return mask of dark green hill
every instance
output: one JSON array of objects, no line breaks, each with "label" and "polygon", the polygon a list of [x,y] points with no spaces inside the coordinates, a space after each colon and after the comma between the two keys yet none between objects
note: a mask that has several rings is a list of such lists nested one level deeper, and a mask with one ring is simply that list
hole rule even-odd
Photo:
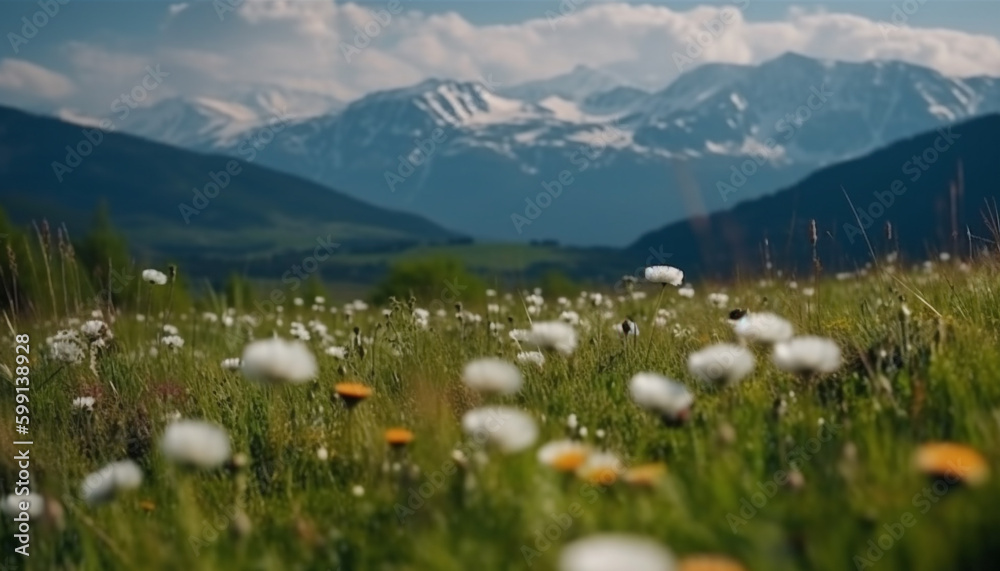
[{"label": "dark green hill", "polygon": [[[1000,190],[996,169],[1000,164],[1000,116],[991,115],[894,143],[867,156],[821,169],[791,187],[704,218],[687,220],[647,233],[624,251],[624,263],[646,259],[651,247],[672,254],[667,263],[683,268],[686,272],[711,277],[726,277],[738,272],[760,273],[764,267],[763,242],[767,237],[774,266],[800,274],[811,272],[810,220],[816,219],[819,238],[818,251],[825,269],[852,270],[872,260],[863,229],[878,256],[898,248],[902,256],[912,262],[924,260],[938,252],[947,251],[965,255],[968,251],[967,224],[974,235],[993,240],[984,218],[988,205],[995,210],[994,198]],[[890,221],[896,235],[892,244],[886,242],[885,224]],[[722,184],[731,184],[729,172],[719,174]],[[974,239],[973,247],[991,246],[989,242]],[[862,223],[858,223],[850,203],[854,204]],[[951,185],[957,189],[952,209]],[[952,225],[959,231],[953,239]]]},{"label": "dark green hill", "polygon": [[[312,249],[318,238],[329,238],[348,250],[375,250],[454,240],[459,236],[421,217],[376,207],[308,181],[227,157],[198,154],[122,134],[101,131],[0,107],[0,197],[7,213],[17,224],[45,218],[54,223],[65,223],[76,236],[85,229],[101,197],[108,202],[115,224],[127,235],[138,252],[175,256],[245,256],[283,251]],[[220,187],[216,197],[195,202],[195,188],[214,193],[213,184]],[[79,150],[82,157],[71,156],[67,147]]]}]

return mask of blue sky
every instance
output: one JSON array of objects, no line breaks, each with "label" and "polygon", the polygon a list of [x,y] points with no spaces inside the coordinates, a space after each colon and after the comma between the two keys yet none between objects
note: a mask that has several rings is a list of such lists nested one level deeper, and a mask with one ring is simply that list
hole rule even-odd
[{"label": "blue sky", "polygon": [[[608,70],[645,87],[662,87],[683,71],[672,61],[721,13],[732,17],[717,35],[707,39],[693,62],[723,61],[754,64],[791,50],[822,58],[853,60],[901,59],[930,67],[949,75],[1000,74],[1000,2],[988,0],[910,0],[911,13],[899,27],[890,24],[894,9],[908,3],[898,0],[780,2],[773,0],[734,0],[730,2],[613,2],[606,0],[436,0],[387,0],[334,3],[327,0],[252,2],[219,0],[233,5],[220,16],[212,2],[69,0],[26,42],[19,41],[23,17],[32,18],[40,9],[37,1],[0,2],[0,30],[6,38],[0,46],[0,103],[47,111],[65,108],[92,115],[102,115],[116,96],[142,80],[146,67],[159,65],[170,75],[150,100],[181,95],[224,97],[236,86],[261,86],[313,93],[348,101],[371,91],[415,83],[427,77],[474,79],[489,76],[503,84],[553,76],[581,63]],[[403,10],[355,51],[356,27],[373,29],[372,12],[390,7],[398,1]],[[561,4],[567,13],[558,17]]]}]

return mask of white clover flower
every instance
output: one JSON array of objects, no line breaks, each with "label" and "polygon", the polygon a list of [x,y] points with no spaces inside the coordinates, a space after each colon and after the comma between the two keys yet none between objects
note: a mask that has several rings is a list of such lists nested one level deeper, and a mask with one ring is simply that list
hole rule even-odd
[{"label": "white clover flower", "polygon": [[791,373],[804,375],[834,373],[841,365],[841,351],[838,345],[830,339],[814,336],[800,336],[775,345],[773,351],[772,360],[779,369]]},{"label": "white clover flower", "polygon": [[520,372],[512,363],[496,358],[482,358],[467,363],[463,371],[462,380],[467,387],[482,393],[507,394],[513,394],[520,390],[523,383],[523,379]]},{"label": "white clover flower", "polygon": [[318,371],[316,359],[307,346],[300,341],[289,341],[279,338],[252,341],[245,347],[242,359],[242,371],[247,378],[263,383],[301,383],[314,379]]},{"label": "white clover flower", "polygon": [[72,402],[72,405],[74,408],[87,410],[88,411],[92,411],[93,407],[96,402],[96,398],[89,396],[76,397]]},{"label": "white clover flower", "polygon": [[490,314],[496,314],[500,313],[501,309],[499,305],[495,303],[489,303],[491,304],[487,304],[487,313]]},{"label": "white clover flower", "polygon": [[240,369],[242,365],[242,362],[240,358],[236,357],[237,358],[227,358],[221,361],[220,365],[222,369],[229,371],[235,371]]},{"label": "white clover flower", "polygon": [[143,477],[142,471],[136,463],[130,460],[110,463],[98,471],[90,474],[84,479],[80,487],[80,496],[87,504],[96,505],[108,502],[121,492],[137,489],[141,484]]},{"label": "white clover flower", "polygon": [[141,273],[142,279],[148,283],[156,285],[162,285],[166,284],[168,279],[166,275],[158,270],[154,269],[146,269]]},{"label": "white clover flower", "polygon": [[498,294],[497,293],[494,289],[487,289],[484,294],[488,297],[494,297]]},{"label": "white clover flower", "polygon": [[345,359],[347,355],[347,349],[342,346],[330,346],[325,349],[325,353],[330,356],[334,357],[341,360]]},{"label": "white clover flower", "polygon": [[532,363],[540,367],[544,365],[545,361],[545,357],[544,354],[538,351],[530,351],[526,352],[519,352],[516,356],[517,361],[521,363]]},{"label": "white clover flower", "polygon": [[167,458],[174,462],[182,465],[205,469],[211,469],[219,467],[229,459],[231,454],[229,434],[219,426],[207,422],[191,420],[177,420],[168,425],[160,441],[161,450]]},{"label": "white clover flower", "polygon": [[565,355],[571,355],[577,346],[577,335],[575,329],[567,323],[559,321],[550,321],[548,322],[534,322],[524,341],[527,345],[544,350],[553,350]]},{"label": "white clover flower", "polygon": [[212,323],[217,323],[219,320],[219,316],[212,312],[202,312],[202,319],[207,322]]},{"label": "white clover flower", "polygon": [[467,435],[477,440],[481,440],[494,446],[504,453],[513,453],[521,451],[533,445],[538,436],[537,424],[533,418],[519,409],[503,406],[494,406],[474,409],[467,412],[462,419],[462,428]]},{"label": "white clover flower", "polygon": [[694,401],[694,396],[684,385],[655,373],[644,372],[634,375],[629,383],[630,396],[637,405],[661,416],[666,423],[672,425],[683,423],[687,418],[691,407]]},{"label": "white clover flower", "polygon": [[688,368],[689,372],[704,383],[722,387],[736,384],[753,371],[755,364],[753,354],[743,346],[733,344],[723,343],[706,347],[688,356]]},{"label": "white clover flower", "polygon": [[727,306],[729,302],[729,296],[724,293],[710,293],[708,296],[708,300],[710,304],[717,308],[723,308]]},{"label": "white clover flower", "polygon": [[179,329],[175,326],[171,324],[164,324],[162,328],[164,333],[168,335],[179,335]]},{"label": "white clover flower", "polygon": [[815,293],[815,291],[813,287],[806,287],[801,290],[802,294],[808,297],[812,297]]},{"label": "white clover flower", "polygon": [[682,270],[671,266],[661,265],[659,266],[652,266],[645,268],[645,279],[650,282],[676,286],[680,286],[683,282],[684,274]]},{"label": "white clover flower", "polygon": [[652,540],[641,537],[623,534],[596,534],[574,541],[563,548],[559,556],[558,571],[675,571],[679,568],[675,558],[671,551]]},{"label": "white clover flower", "polygon": [[763,313],[747,313],[733,324],[735,333],[746,341],[763,344],[773,344],[790,339],[794,333],[794,329],[791,323],[775,314],[767,312]]},{"label": "white clover flower", "polygon": [[[45,500],[43,496],[33,492],[30,492],[24,495],[16,495],[12,494],[4,497],[0,505],[0,512],[10,517],[14,517],[25,510],[32,519],[41,517],[45,510]],[[22,502],[27,509],[22,510]]]},{"label": "white clover flower", "polygon": [[578,418],[575,413],[571,413],[567,418],[567,427],[571,430],[576,430],[578,426]]},{"label": "white clover flower", "polygon": [[695,295],[695,290],[690,286],[684,286],[678,289],[678,294],[683,297],[688,298],[693,298]]}]

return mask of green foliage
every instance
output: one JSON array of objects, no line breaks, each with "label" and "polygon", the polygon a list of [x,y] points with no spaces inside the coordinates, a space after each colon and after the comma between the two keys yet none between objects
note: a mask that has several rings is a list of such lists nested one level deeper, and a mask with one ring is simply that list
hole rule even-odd
[{"label": "green foliage", "polygon": [[419,260],[398,262],[392,266],[384,279],[376,285],[371,296],[373,302],[379,304],[386,303],[391,296],[403,302],[414,295],[421,304],[433,304],[438,303],[445,306],[458,302],[469,303],[484,299],[486,286],[480,278],[468,272],[460,261],[443,256]]},{"label": "green foliage", "polygon": [[224,296],[227,307],[246,310],[251,305],[254,298],[254,290],[252,285],[245,277],[233,271],[228,278],[224,287]]},{"label": "green foliage", "polygon": [[90,229],[78,245],[76,249],[82,266],[88,268],[95,283],[107,283],[108,277],[113,270],[121,271],[125,268],[132,267],[131,258],[125,237],[114,227],[107,201],[101,201],[98,206],[93,218]]},{"label": "green foliage", "polygon": [[561,296],[570,298],[578,294],[581,289],[579,285],[575,283],[564,273],[556,269],[552,269],[545,272],[541,277],[539,281],[539,285],[547,297],[557,297]]}]

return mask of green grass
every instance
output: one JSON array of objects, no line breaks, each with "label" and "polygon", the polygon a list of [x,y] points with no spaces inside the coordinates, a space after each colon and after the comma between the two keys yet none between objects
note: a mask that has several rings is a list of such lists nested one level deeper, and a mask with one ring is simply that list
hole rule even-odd
[{"label": "green grass", "polygon": [[[732,306],[774,311],[794,322],[799,332],[831,337],[841,345],[845,361],[837,373],[807,384],[774,369],[765,350],[757,351],[757,370],[742,384],[719,393],[698,385],[685,368],[687,355],[709,343],[733,339],[725,310],[710,306],[704,288],[691,300],[668,288],[662,305],[677,313],[664,328],[652,326],[658,287],[645,299],[616,301],[610,309],[581,303],[580,347],[570,358],[550,354],[543,369],[523,366],[525,385],[519,394],[499,399],[535,416],[542,438],[531,450],[511,455],[470,449],[460,430],[461,413],[488,400],[469,392],[458,380],[465,362],[488,354],[513,360],[517,350],[505,333],[494,338],[483,323],[461,327],[451,314],[420,330],[402,305],[387,318],[375,307],[346,322],[343,315],[286,307],[280,327],[271,315],[254,331],[257,337],[287,333],[292,319],[324,321],[338,344],[347,344],[353,325],[375,340],[364,355],[337,361],[311,340],[321,368],[318,380],[300,386],[262,387],[219,368],[222,358],[239,356],[243,344],[222,325],[205,322],[198,311],[169,318],[187,342],[179,352],[148,355],[161,319],[139,322],[131,309],[117,315],[114,346],[98,358],[93,373],[86,363],[63,368],[44,359],[46,337],[67,324],[45,319],[16,323],[15,330],[31,337],[32,482],[36,491],[63,505],[63,517],[34,520],[29,569],[239,569],[319,569],[466,570],[553,569],[565,543],[594,533],[627,532],[654,538],[681,557],[697,553],[723,553],[761,571],[854,569],[883,532],[909,513],[915,523],[866,569],[922,571],[995,568],[995,532],[1000,524],[1000,382],[1000,298],[994,265],[986,264],[968,273],[942,263],[934,272],[821,282],[813,298],[782,285],[737,284],[728,288]],[[617,453],[627,465],[664,461],[668,475],[651,490],[620,482],[604,489],[542,467],[534,457],[538,443],[567,436],[566,417],[572,413],[587,430],[586,440]],[[173,412],[226,426],[235,450],[249,456],[248,467],[239,472],[185,473],[165,461],[156,441]],[[938,495],[911,462],[917,446],[936,439],[963,443],[981,452],[994,473],[982,486],[952,488]],[[669,429],[630,401],[626,382],[638,371],[657,371],[686,383],[697,397],[689,423]],[[82,478],[109,462],[131,457],[146,473],[141,487],[102,507],[87,507],[76,496]],[[12,388],[1,411],[3,492],[10,494],[16,475]],[[350,412],[332,396],[333,384],[348,377],[372,386],[375,395]],[[406,426],[417,436],[405,455],[395,455],[381,439],[390,426]],[[630,314],[642,329],[637,344],[624,345],[610,326]],[[499,321],[523,328],[528,320],[517,295],[503,305]],[[71,400],[86,393],[99,397],[92,415],[72,408]],[[451,457],[456,448],[489,461],[458,468]],[[894,367],[869,358],[870,350],[901,355]],[[562,309],[550,298],[537,319],[557,319]],[[12,331],[0,361],[14,368]],[[5,520],[4,554],[13,552],[12,526]],[[780,485],[796,460],[798,485]],[[900,316],[902,302],[912,311],[904,326]],[[331,458],[317,458],[322,446]]]},{"label": "green grass", "polygon": [[527,244],[501,243],[486,243],[482,244],[447,245],[417,247],[397,253],[383,254],[357,254],[344,257],[343,263],[369,264],[383,262],[388,263],[438,257],[446,257],[458,260],[471,269],[487,271],[518,271],[538,263],[570,264],[580,260],[584,257],[582,253],[554,246],[532,246]]}]

